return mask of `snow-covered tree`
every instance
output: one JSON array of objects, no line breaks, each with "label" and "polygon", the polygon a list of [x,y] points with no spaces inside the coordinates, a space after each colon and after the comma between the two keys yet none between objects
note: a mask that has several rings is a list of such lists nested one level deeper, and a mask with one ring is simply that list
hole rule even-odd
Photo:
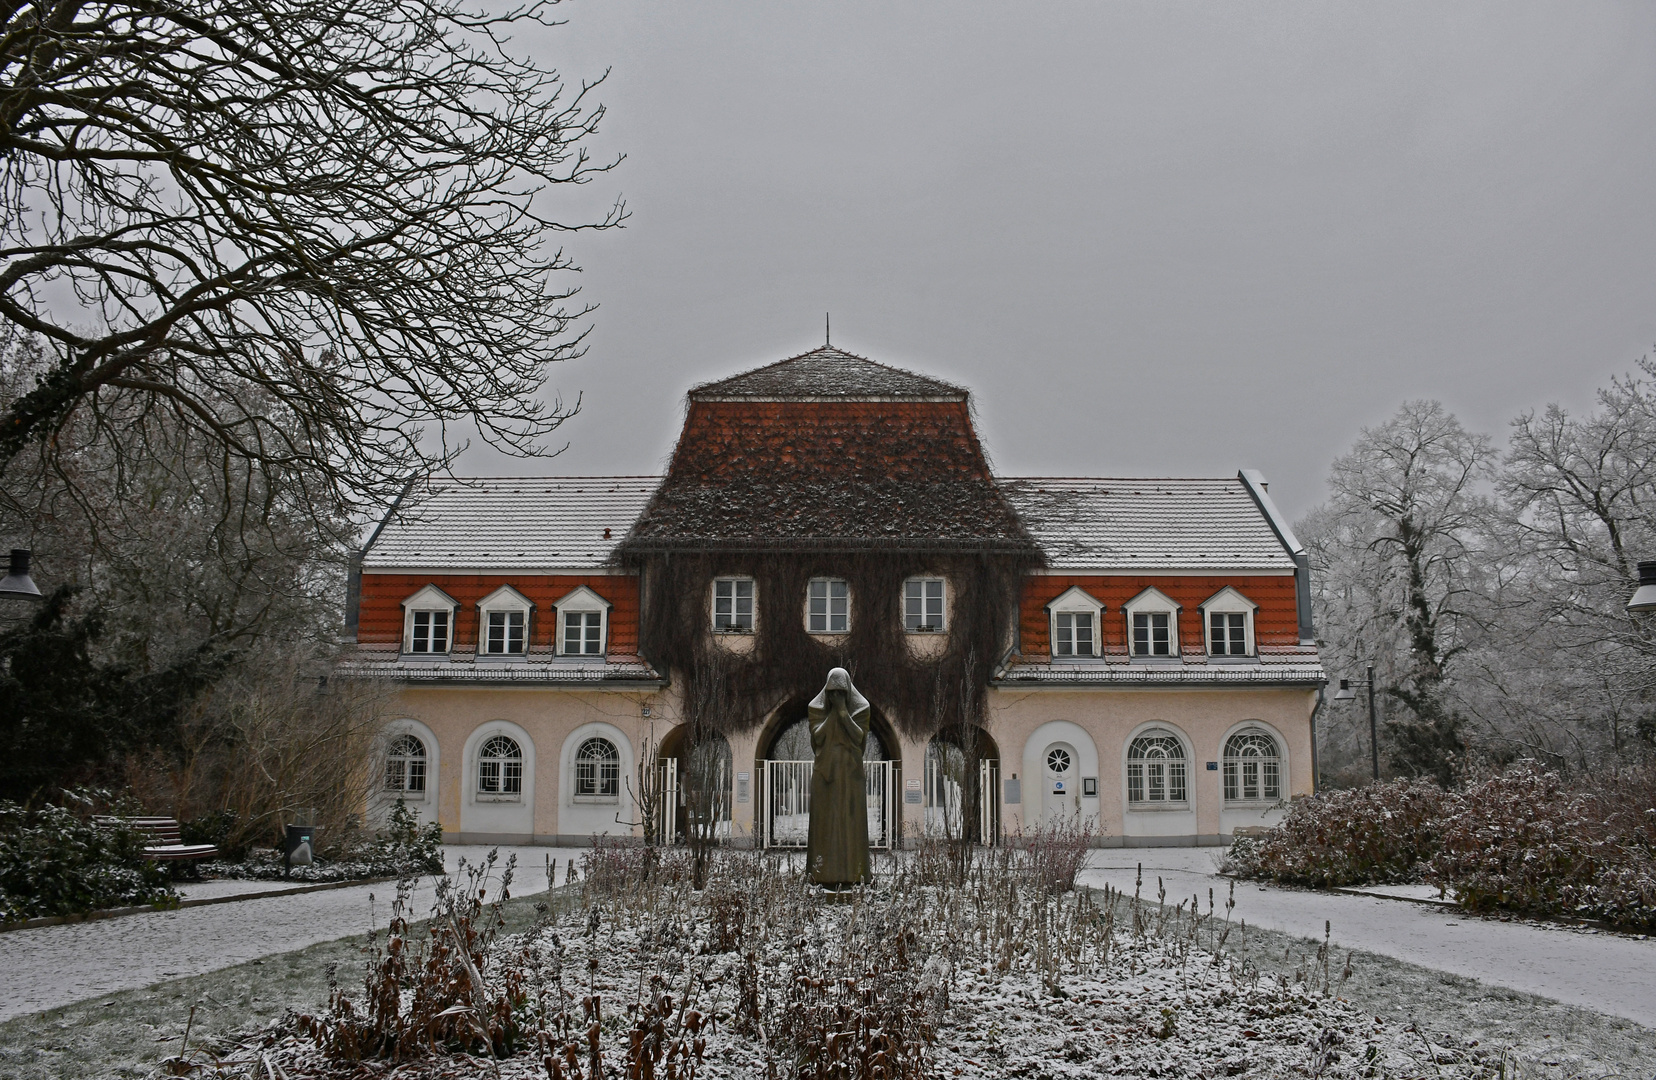
[{"label": "snow-covered tree", "polygon": [[1463,719],[1448,684],[1458,659],[1484,635],[1489,577],[1486,537],[1495,508],[1489,495],[1496,455],[1487,437],[1469,432],[1436,401],[1414,401],[1378,427],[1364,429],[1352,449],[1334,462],[1330,475],[1331,498],[1307,517],[1298,529],[1312,555],[1316,598],[1330,664],[1338,671],[1358,671],[1366,659],[1374,659],[1379,693],[1386,699],[1387,756],[1395,772],[1450,779],[1464,754]]}]

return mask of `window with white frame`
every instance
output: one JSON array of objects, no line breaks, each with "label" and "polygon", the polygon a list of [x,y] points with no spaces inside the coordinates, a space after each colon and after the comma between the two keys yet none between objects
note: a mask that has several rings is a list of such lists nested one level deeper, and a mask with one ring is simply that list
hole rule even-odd
[{"label": "window with white frame", "polygon": [[484,797],[510,798],[522,795],[523,759],[521,749],[515,740],[505,735],[494,735],[485,740],[478,752],[477,769],[477,794]]},{"label": "window with white frame", "polygon": [[410,734],[402,734],[392,739],[388,749],[384,787],[386,791],[423,796],[426,789],[427,754],[423,741]]},{"label": "window with white frame", "polygon": [[412,631],[409,652],[417,654],[434,654],[447,653],[449,649],[451,610],[417,610],[412,613]]},{"label": "window with white frame", "polygon": [[811,633],[848,633],[849,611],[849,583],[839,579],[814,579],[808,584],[807,630]]},{"label": "window with white frame", "polygon": [[1182,742],[1170,732],[1153,730],[1134,738],[1129,746],[1127,766],[1128,803],[1161,805],[1186,802],[1188,798],[1187,779],[1187,761]]},{"label": "window with white frame", "polygon": [[620,755],[615,745],[606,738],[592,737],[582,742],[575,756],[574,796],[578,800],[606,801],[618,799],[620,788]]},{"label": "window with white frame", "polygon": [[454,614],[458,604],[435,585],[427,585],[403,602],[405,622],[403,640],[403,648],[406,653],[423,656],[448,654],[453,646]]},{"label": "window with white frame", "polygon": [[1244,657],[1254,655],[1253,621],[1256,605],[1232,587],[1227,587],[1202,604],[1209,655],[1215,657]]},{"label": "window with white frame", "polygon": [[557,650],[559,655],[569,657],[597,657],[605,655],[607,648],[607,615],[611,606],[609,602],[584,585],[559,598],[555,605],[558,616],[558,637]]},{"label": "window with white frame", "polygon": [[534,604],[511,586],[502,586],[479,601],[480,627],[479,654],[486,656],[502,656],[523,655],[527,650],[530,614]]},{"label": "window with white frame", "polygon": [[904,587],[904,628],[910,632],[937,632],[945,629],[945,583],[943,578],[917,578],[906,581]]},{"label": "window with white frame", "polygon": [[1228,801],[1278,801],[1281,797],[1281,759],[1276,741],[1268,734],[1257,729],[1237,733],[1226,741],[1223,766],[1224,797]]},{"label": "window with white frame", "polygon": [[749,578],[721,578],[714,581],[713,628],[715,632],[730,633],[752,633],[754,624],[754,610],[755,582]]},{"label": "window with white frame", "polygon": [[1098,655],[1103,605],[1079,587],[1072,587],[1047,605],[1051,620],[1051,653],[1054,658],[1094,657]]},{"label": "window with white frame", "polygon": [[492,611],[486,613],[486,631],[484,652],[491,655],[524,653],[526,644],[527,613],[522,611]]},{"label": "window with white frame", "polygon": [[1178,604],[1152,587],[1144,591],[1124,605],[1131,655],[1136,658],[1178,657],[1180,653],[1178,639]]},{"label": "window with white frame", "polygon": [[567,656],[593,656],[602,655],[602,613],[594,611],[569,611],[563,613],[563,637],[561,653]]}]

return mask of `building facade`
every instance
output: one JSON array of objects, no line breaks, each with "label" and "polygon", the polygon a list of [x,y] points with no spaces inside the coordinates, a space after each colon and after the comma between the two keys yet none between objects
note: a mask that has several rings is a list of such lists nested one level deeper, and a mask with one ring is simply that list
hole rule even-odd
[{"label": "building facade", "polygon": [[393,508],[362,551],[351,604],[357,646],[348,670],[395,684],[395,718],[385,731],[382,809],[399,797],[461,842],[584,843],[595,834],[676,836],[700,825],[736,844],[803,845],[810,771],[804,707],[832,666],[845,666],[876,712],[867,757],[871,843],[887,847],[942,833],[997,843],[1046,822],[1087,823],[1108,846],[1217,842],[1238,828],[1270,824],[1315,782],[1313,720],[1325,678],[1313,646],[1306,557],[1257,473],[1198,479],[1016,478],[991,474],[964,389],[826,347],[691,390],[681,436],[665,476],[450,479]]}]

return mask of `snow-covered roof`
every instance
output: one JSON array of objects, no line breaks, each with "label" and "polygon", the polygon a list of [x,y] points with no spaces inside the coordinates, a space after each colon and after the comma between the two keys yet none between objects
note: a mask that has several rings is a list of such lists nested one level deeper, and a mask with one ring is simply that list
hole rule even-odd
[{"label": "snow-covered roof", "polygon": [[660,482],[660,477],[642,476],[591,477],[501,477],[434,480],[428,495],[416,501],[405,501],[393,509],[370,544],[364,558],[364,569],[421,568],[512,569],[594,569],[609,565],[614,548],[625,537]]},{"label": "snow-covered roof", "polygon": [[[1046,478],[997,478],[995,484],[1039,546],[1052,570],[1167,571],[1171,570],[1292,571],[1295,563],[1267,514],[1268,496],[1258,489],[1259,502],[1243,478],[1181,479]],[[596,569],[611,565],[614,549],[633,529],[662,480],[651,476],[493,477],[434,481],[427,497],[394,508],[364,555],[364,569]],[[773,521],[775,507],[796,498],[820,511],[821,496],[803,476],[772,491]],[[709,484],[705,498],[720,506],[755,485],[733,485]],[[881,512],[879,500],[866,500],[862,512],[877,526],[900,519],[899,511]],[[960,530],[959,513],[932,512],[928,520]],[[809,540],[795,527],[777,529],[779,544]],[[973,505],[979,530],[989,524],[981,506]],[[937,489],[959,495],[963,480]],[[820,525],[819,515],[799,519]],[[919,505],[923,500],[907,498],[898,502]]]},{"label": "snow-covered roof", "polygon": [[1203,479],[998,477],[999,486],[1055,570],[1219,570],[1292,571],[1295,563],[1263,507],[1270,504],[1262,488],[1255,493],[1241,477]]},{"label": "snow-covered roof", "polygon": [[340,667],[344,675],[357,677],[393,679],[400,682],[428,683],[524,683],[574,686],[587,685],[627,685],[660,686],[665,681],[653,667],[639,659],[570,662],[563,659],[529,659],[504,662],[494,660],[471,662],[409,660],[392,651],[378,651],[364,648],[347,658]]},{"label": "snow-covered roof", "polygon": [[1316,648],[1310,646],[1290,647],[1260,646],[1258,658],[1245,661],[1212,660],[1201,654],[1170,660],[1145,661],[1116,656],[1061,662],[1013,662],[991,681],[996,686],[1063,687],[1100,685],[1155,686],[1269,685],[1280,686],[1315,686],[1328,682]]},{"label": "snow-covered roof", "polygon": [[967,390],[929,377],[880,363],[826,345],[817,349],[730,377],[694,387],[689,395],[692,400],[748,399],[759,400],[884,400],[888,399],[965,400]]}]

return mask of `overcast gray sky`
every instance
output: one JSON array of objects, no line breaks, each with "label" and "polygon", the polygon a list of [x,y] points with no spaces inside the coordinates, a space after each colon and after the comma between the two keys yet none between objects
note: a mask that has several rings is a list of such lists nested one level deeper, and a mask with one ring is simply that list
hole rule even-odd
[{"label": "overcast gray sky", "polygon": [[[626,198],[633,216],[623,232],[569,238],[588,300],[598,303],[587,357],[554,369],[550,386],[584,402],[563,457],[527,469],[565,474],[658,471],[671,450],[688,386],[815,347],[830,310],[837,347],[968,385],[996,468],[1006,474],[1209,475],[1261,468],[1283,507],[1296,516],[1321,499],[1328,461],[1407,398],[1438,397],[1470,425],[1501,437],[1515,412],[1551,401],[1590,408],[1594,389],[1651,349],[1656,328],[1656,4],[1642,3],[962,3],[684,4],[575,0],[559,8],[568,26],[523,39],[530,52],[574,78],[613,68],[601,98],[611,110],[598,146],[629,159],[583,195]],[[463,472],[520,472],[526,468],[479,452]]]}]

